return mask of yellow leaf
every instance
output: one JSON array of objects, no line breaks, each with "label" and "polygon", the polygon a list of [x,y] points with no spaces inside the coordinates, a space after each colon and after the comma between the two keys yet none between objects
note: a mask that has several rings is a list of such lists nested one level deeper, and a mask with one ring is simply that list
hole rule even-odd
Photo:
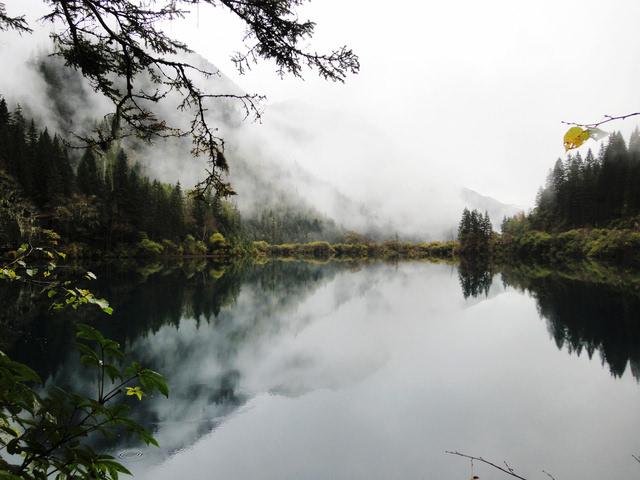
[{"label": "yellow leaf", "polygon": [[147,395],[144,391],[142,391],[140,386],[136,387],[126,387],[127,391],[126,395],[136,395],[140,401],[141,399],[142,401],[142,397]]},{"label": "yellow leaf", "polygon": [[590,134],[588,130],[584,130],[580,127],[571,127],[566,133],[564,137],[564,146],[566,151],[577,148],[590,138]]}]

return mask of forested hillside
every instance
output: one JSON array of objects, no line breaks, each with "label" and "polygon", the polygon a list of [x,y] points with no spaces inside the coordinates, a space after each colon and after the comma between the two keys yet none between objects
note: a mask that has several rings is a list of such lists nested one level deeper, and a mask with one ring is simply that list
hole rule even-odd
[{"label": "forested hillside", "polygon": [[136,248],[143,254],[162,248],[166,253],[203,253],[207,250],[239,248],[251,244],[243,232],[240,215],[233,203],[207,193],[204,201],[192,199],[183,192],[180,183],[171,185],[152,180],[141,171],[140,165],[130,161],[124,148],[112,147],[104,158],[97,156],[89,149],[70,151],[59,136],[38,128],[34,121],[25,118],[19,105],[11,112],[4,98],[0,98],[0,160],[2,208],[0,212],[0,246],[11,248],[23,241],[50,241],[60,236],[60,241],[80,251],[87,249],[114,252]]},{"label": "forested hillside", "polygon": [[590,149],[584,159],[579,153],[567,156],[565,160],[558,159],[549,173],[545,186],[539,190],[536,202],[537,206],[532,212],[504,219],[502,223],[502,235],[494,250],[498,253],[517,256],[521,259],[565,259],[588,258],[632,264],[640,264],[640,131],[636,128],[627,144],[620,133],[612,134],[596,156]]},{"label": "forested hillside", "polygon": [[301,243],[320,240],[341,241],[346,230],[331,219],[318,213],[312,204],[304,201],[293,188],[288,189],[291,174],[283,170],[277,173],[284,183],[276,188],[240,158],[236,163],[236,173],[252,202],[261,206],[242,219],[236,203],[206,192],[204,199],[196,200],[184,192],[180,183],[170,184],[151,179],[146,170],[148,163],[142,164],[136,160],[142,157],[135,142],[112,147],[105,156],[97,155],[90,149],[66,148],[64,139],[46,129],[40,129],[33,119],[27,119],[19,105],[12,110],[0,95],[0,167],[4,204],[1,214],[0,246],[8,248],[48,230],[60,235],[62,243],[73,246],[78,254],[87,249],[119,253],[153,254],[161,250],[166,254],[187,253],[191,254],[252,250],[251,241],[265,241],[272,244]]},{"label": "forested hillside", "polygon": [[640,131],[637,127],[630,137],[628,148],[620,132],[611,135],[608,144],[602,146],[597,157],[590,149],[583,160],[579,152],[574,155],[568,155],[564,161],[558,158],[554,167],[549,173],[545,187],[540,190],[536,199],[537,209],[535,221],[538,228],[546,230],[555,229],[559,230],[584,227],[605,227],[616,221],[627,219],[640,215]]}]

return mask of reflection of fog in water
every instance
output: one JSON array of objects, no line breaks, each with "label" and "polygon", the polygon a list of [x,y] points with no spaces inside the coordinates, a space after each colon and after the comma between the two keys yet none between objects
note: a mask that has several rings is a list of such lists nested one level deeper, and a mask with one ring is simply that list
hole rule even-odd
[{"label": "reflection of fog in water", "polygon": [[[451,449],[501,462],[505,460],[526,478],[536,478],[543,468],[558,478],[629,478],[637,469],[631,458],[640,417],[637,407],[638,384],[629,372],[614,380],[596,359],[559,351],[540,320],[534,299],[494,281],[489,293],[466,299],[460,292],[460,279],[450,266],[415,263],[392,266],[377,264],[352,273],[313,275],[296,270],[296,277],[307,278],[303,286],[281,271],[282,284],[262,272],[261,280],[246,279],[234,301],[221,308],[217,316],[182,317],[176,324],[166,324],[138,336],[125,347],[130,356],[170,378],[170,400],[158,395],[146,399],[134,408],[135,419],[152,428],[161,448],[146,448],[122,439],[113,453],[140,479],[316,479],[355,478],[380,479],[464,478],[469,464],[443,452]],[[85,382],[70,359],[69,367],[59,374]],[[476,464],[475,471],[482,479],[494,475]]]},{"label": "reflection of fog in water", "polygon": [[[169,379],[170,396],[168,400],[159,395],[132,404],[135,419],[152,430],[161,448],[141,446],[132,439],[122,438],[110,453],[132,468],[148,468],[172,456],[190,449],[194,442],[213,431],[247,407],[247,402],[260,393],[282,396],[297,397],[317,389],[339,389],[359,382],[377,370],[386,360],[385,350],[366,348],[366,341],[355,346],[333,336],[342,334],[320,326],[336,313],[348,306],[349,298],[343,298],[346,284],[342,275],[329,279],[321,275],[309,282],[292,282],[283,288],[269,284],[264,278],[244,283],[234,303],[211,318],[183,316],[177,325],[166,325],[133,340],[125,348],[129,357],[161,373]],[[78,365],[76,358],[71,358],[52,381],[59,382],[61,378],[76,379],[69,388],[88,391],[93,382]],[[361,296],[374,287],[369,275],[358,277],[349,276],[348,286]],[[316,329],[329,337],[321,343],[307,332]],[[307,277],[294,270],[298,277]],[[350,325],[344,322],[343,329]]]}]

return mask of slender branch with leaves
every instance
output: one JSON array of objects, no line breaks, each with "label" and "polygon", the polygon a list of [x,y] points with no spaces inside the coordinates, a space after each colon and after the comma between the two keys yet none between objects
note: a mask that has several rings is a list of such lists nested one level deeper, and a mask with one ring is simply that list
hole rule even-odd
[{"label": "slender branch with leaves", "polygon": [[562,123],[571,126],[571,127],[566,133],[563,140],[565,149],[565,151],[577,148],[589,139],[593,139],[597,141],[607,136],[608,132],[599,129],[600,126],[612,121],[623,120],[635,116],[640,115],[640,112],[635,112],[630,114],[619,116],[615,116],[605,115],[601,121],[595,123],[587,124],[572,123],[563,121]]},{"label": "slender branch with leaves", "polygon": [[[123,433],[133,434],[148,445],[159,445],[150,432],[128,416],[130,407],[121,401],[127,396],[134,396],[140,399],[157,391],[168,397],[167,381],[163,376],[134,362],[124,367],[126,358],[117,342],[104,338],[100,332],[89,325],[79,324],[75,344],[80,353],[82,365],[95,371],[96,395],[87,397],[55,387],[42,394],[37,387],[42,381],[35,371],[0,352],[0,479],[45,479],[51,477],[58,479],[84,478],[117,480],[120,473],[131,473],[111,456],[93,450],[86,441],[98,432],[108,439]],[[54,279],[55,264],[49,263],[43,274],[43,279],[37,278],[38,270],[27,263],[27,258],[37,252],[56,256],[47,249],[37,249],[23,244],[15,259],[0,268],[0,279],[40,284],[52,299],[60,294],[65,299],[64,304],[55,304],[57,309],[65,305],[75,308],[85,304],[95,304],[108,314],[112,311],[105,299],[98,299],[89,292]],[[87,279],[96,278],[93,274],[87,273]]]},{"label": "slender branch with leaves", "polygon": [[[39,376],[27,366],[11,360],[4,354],[0,352],[0,441],[0,451],[22,460],[15,464],[0,457],[0,469],[11,472],[15,477],[28,479],[45,478],[55,474],[57,478],[88,478],[117,479],[119,473],[131,474],[128,470],[108,455],[96,452],[83,440],[98,432],[107,438],[114,438],[116,433],[135,434],[148,445],[158,446],[157,442],[146,428],[128,417],[130,406],[114,401],[120,395],[135,395],[140,399],[156,390],[168,397],[166,379],[156,372],[142,368],[135,361],[123,369],[118,365],[125,361],[125,356],[116,342],[105,338],[93,327],[79,324],[76,345],[82,355],[81,361],[84,366],[96,369],[97,392],[95,398],[89,398],[57,388],[42,396],[28,384],[41,382]],[[86,342],[97,344],[97,350],[92,349]],[[135,381],[140,385],[130,387]]]}]

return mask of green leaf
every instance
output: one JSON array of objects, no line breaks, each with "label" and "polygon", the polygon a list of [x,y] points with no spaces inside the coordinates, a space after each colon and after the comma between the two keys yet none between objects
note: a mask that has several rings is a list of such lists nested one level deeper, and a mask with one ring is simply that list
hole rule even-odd
[{"label": "green leaf", "polygon": [[9,426],[5,425],[2,423],[0,423],[0,430],[14,437],[18,437],[20,432],[16,429]]},{"label": "green leaf", "polygon": [[86,345],[78,342],[74,342],[76,346],[80,352],[85,354],[96,359],[96,360],[99,358],[97,353],[89,347]]},{"label": "green leaf", "polygon": [[110,408],[111,414],[115,417],[119,417],[124,416],[128,414],[130,410],[129,406],[125,404],[117,404]]},{"label": "green leaf", "polygon": [[77,338],[79,338],[96,341],[102,345],[103,345],[105,340],[101,333],[96,329],[85,324],[77,324],[78,332],[76,335]]},{"label": "green leaf", "polygon": [[84,366],[94,367],[99,365],[99,360],[96,358],[87,355],[83,355],[82,357],[81,355],[81,364]]},{"label": "green leaf", "polygon": [[132,473],[125,467],[121,464],[115,461],[111,460],[101,460],[100,463],[105,466],[108,470],[110,475],[114,480],[118,480],[118,473],[123,473],[132,476]]},{"label": "green leaf", "polygon": [[14,438],[16,439],[13,439],[9,442],[8,443],[6,447],[7,449],[7,453],[12,454],[10,455],[16,454],[21,452],[20,446],[19,443],[19,438]]},{"label": "green leaf", "polygon": [[588,134],[589,132],[590,137],[596,141],[600,140],[606,137],[610,134],[609,133],[600,129],[596,128],[587,128]]},{"label": "green leaf", "polygon": [[132,361],[130,366],[125,369],[125,375],[134,376],[138,376],[141,372],[141,367],[137,362],[133,361]]},{"label": "green leaf", "polygon": [[114,365],[110,364],[104,364],[103,367],[105,372],[109,378],[112,382],[117,378],[122,378],[122,373],[120,369]]},{"label": "green leaf", "polygon": [[89,271],[85,273],[85,278],[92,280],[96,280],[97,279],[96,275]]}]

